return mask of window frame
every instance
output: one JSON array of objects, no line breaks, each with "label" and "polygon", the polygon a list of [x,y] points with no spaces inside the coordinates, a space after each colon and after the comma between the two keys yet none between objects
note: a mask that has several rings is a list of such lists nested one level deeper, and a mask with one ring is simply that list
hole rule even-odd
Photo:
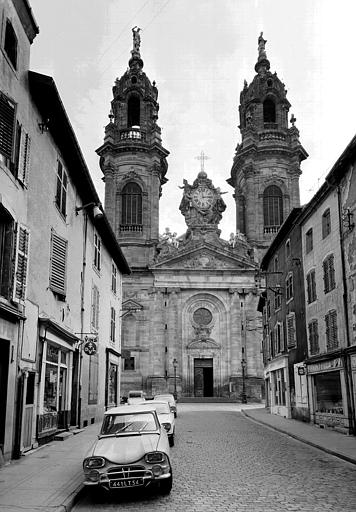
[{"label": "window frame", "polygon": [[110,341],[113,343],[115,343],[116,339],[116,311],[114,307],[112,306],[111,305],[110,314]]},{"label": "window frame", "polygon": [[306,254],[309,254],[313,249],[313,228],[311,227],[306,231],[305,236],[305,250]]},{"label": "window frame", "polygon": [[337,318],[337,312],[334,308],[334,310],[329,310],[325,317],[325,328],[326,344],[326,348],[327,352],[335,350],[339,347],[338,333]]},{"label": "window frame", "polygon": [[316,284],[316,280],[315,275],[316,277],[315,269],[311,269],[307,274],[306,276],[307,286],[307,301],[309,305],[317,300]]},{"label": "window frame", "polygon": [[319,332],[318,321],[317,319],[313,319],[308,322],[308,331],[309,351],[310,355],[315,355],[319,353],[320,352],[319,337]]},{"label": "window frame", "polygon": [[68,188],[69,183],[68,174],[64,165],[58,157],[57,161],[56,184],[55,204],[60,214],[66,219],[67,204]]},{"label": "window frame", "polygon": [[[135,371],[136,369],[136,358],[135,356],[131,356],[127,358],[123,358],[123,371]],[[131,368],[132,367],[128,368],[126,367],[127,365],[127,361],[130,361],[130,365],[128,366],[134,366]],[[131,364],[132,363],[134,364]]]},{"label": "window frame", "polygon": [[57,295],[60,299],[64,300],[66,293],[67,272],[68,250],[68,241],[56,233],[56,232],[52,227],[50,242],[50,254],[49,277],[49,287],[55,295]]},{"label": "window frame", "polygon": [[93,243],[94,249],[93,267],[100,273],[101,269],[101,239],[97,231],[95,229],[94,232]]},{"label": "window frame", "polygon": [[322,238],[325,239],[331,232],[331,217],[330,208],[329,208],[325,210],[322,216]]},{"label": "window frame", "polygon": [[111,290],[115,296],[117,293],[117,283],[118,271],[116,266],[114,262],[112,262],[112,273],[111,286]]},{"label": "window frame", "polygon": [[285,280],[286,300],[287,303],[291,301],[293,299],[294,295],[294,286],[293,273],[291,272],[289,272]]},{"label": "window frame", "polygon": [[[18,38],[16,34],[15,30],[11,21],[8,17],[5,23],[5,28],[4,41],[3,46],[4,52],[8,61],[11,65],[14,70],[17,71],[18,65],[18,54],[19,56],[18,47]],[[12,46],[15,48],[7,48],[7,44]],[[8,32],[11,30],[11,33]],[[9,39],[12,38],[12,41]],[[14,52],[14,54],[11,53]]]},{"label": "window frame", "polygon": [[324,289],[324,293],[326,294],[333,290],[336,286],[335,271],[334,261],[334,257],[333,253],[327,256],[323,261],[323,271]]}]

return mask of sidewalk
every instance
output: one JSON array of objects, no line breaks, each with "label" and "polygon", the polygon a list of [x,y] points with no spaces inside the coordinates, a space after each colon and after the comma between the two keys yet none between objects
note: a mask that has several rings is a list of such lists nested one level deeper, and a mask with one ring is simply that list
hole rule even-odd
[{"label": "sidewalk", "polygon": [[[68,437],[65,441],[54,441],[24,455],[18,461],[14,461],[0,468],[0,512],[67,512],[71,510],[76,496],[83,486],[82,460],[95,439],[100,427],[100,422],[89,426]],[[257,405],[249,404],[245,409],[242,405],[242,413],[251,420],[258,422],[351,463],[356,464],[356,438],[316,427],[312,425],[270,414],[266,409]],[[236,404],[240,410],[240,405]]]},{"label": "sidewalk", "polygon": [[63,441],[54,441],[26,454],[19,459],[0,467],[0,512],[68,512],[73,505],[75,497],[82,487],[83,476],[82,469],[82,461],[87,451],[94,441],[102,423],[98,422],[78,431]]},{"label": "sidewalk", "polygon": [[264,408],[257,408],[255,409],[242,409],[242,413],[247,417],[251,419],[292,437],[296,439],[349,462],[356,464],[356,437],[342,434],[331,430],[323,429],[311,424],[291,419],[287,419],[277,415],[271,414]]}]

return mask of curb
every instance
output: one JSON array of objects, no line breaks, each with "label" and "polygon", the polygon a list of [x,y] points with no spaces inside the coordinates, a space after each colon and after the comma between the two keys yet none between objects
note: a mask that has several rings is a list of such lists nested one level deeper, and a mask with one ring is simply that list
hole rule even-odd
[{"label": "curb", "polygon": [[281,428],[276,427],[262,420],[254,418],[247,413],[245,409],[242,409],[241,411],[245,417],[257,423],[268,427],[278,432],[282,433],[299,441],[309,445],[320,450],[324,452],[332,455],[345,461],[356,465],[356,459],[352,458],[340,453],[327,448],[321,446],[295,434],[289,432]]}]

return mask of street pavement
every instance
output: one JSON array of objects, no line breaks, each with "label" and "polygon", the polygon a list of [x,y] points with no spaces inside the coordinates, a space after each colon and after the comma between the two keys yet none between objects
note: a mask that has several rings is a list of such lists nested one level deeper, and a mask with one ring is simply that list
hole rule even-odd
[{"label": "street pavement", "polygon": [[112,510],[119,508],[121,512],[142,510],[150,511],[228,512],[233,511],[272,512],[276,511],[351,512],[356,510],[356,438],[326,430],[322,430],[314,426],[272,415],[256,404],[243,405],[243,414],[239,413],[242,404],[226,403],[193,404],[179,404],[175,447],[171,451],[174,474],[173,490],[169,496],[152,495],[141,497],[136,489],[135,494],[120,493],[95,504],[90,495],[82,487],[82,459],[99,431],[100,423],[91,425],[64,441],[54,441],[0,468],[0,512],[48,512]]}]

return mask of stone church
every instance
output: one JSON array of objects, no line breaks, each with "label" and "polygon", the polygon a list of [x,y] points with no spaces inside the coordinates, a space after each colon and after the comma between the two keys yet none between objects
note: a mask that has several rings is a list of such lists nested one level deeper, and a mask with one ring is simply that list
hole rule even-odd
[{"label": "stone church", "polygon": [[240,122],[241,142],[237,146],[231,173],[227,181],[232,188],[236,205],[236,233],[227,241],[220,238],[219,224],[226,206],[220,191],[202,168],[192,184],[183,179],[181,200],[177,207],[185,219],[187,230],[181,237],[169,232],[159,235],[159,202],[168,169],[167,158],[169,153],[163,146],[158,123],[158,90],[144,72],[140,49],[140,30],[136,26],[133,31],[133,47],[127,71],[115,81],[108,124],[105,129],[104,144],[97,150],[105,184],[105,210],[132,271],[123,283],[122,348],[123,363],[121,381],[123,396],[131,389],[142,389],[150,396],[164,391],[177,392],[178,397],[228,397],[240,400],[261,400],[264,394],[261,349],[262,334],[261,319],[257,309],[259,294],[258,261],[291,209],[299,205],[299,190],[300,162],[308,156],[300,143],[293,115],[288,126],[289,105],[284,85],[270,69],[262,33],[258,40],[258,59],[255,67],[256,75],[249,86],[246,81],[240,96]]}]

